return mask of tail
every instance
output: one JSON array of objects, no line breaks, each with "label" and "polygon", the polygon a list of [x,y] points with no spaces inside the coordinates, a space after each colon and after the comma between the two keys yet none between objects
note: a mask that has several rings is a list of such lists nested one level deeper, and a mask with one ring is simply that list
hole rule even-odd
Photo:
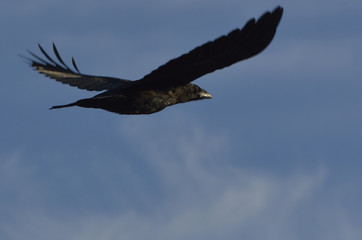
[{"label": "tail", "polygon": [[62,108],[76,106],[76,103],[72,103],[70,104],[62,105],[52,106],[49,110]]}]

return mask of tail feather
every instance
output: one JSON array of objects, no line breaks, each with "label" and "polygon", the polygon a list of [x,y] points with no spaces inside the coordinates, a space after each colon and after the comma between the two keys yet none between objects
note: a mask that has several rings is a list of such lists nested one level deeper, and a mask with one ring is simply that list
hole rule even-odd
[{"label": "tail feather", "polygon": [[70,104],[62,105],[52,106],[50,109],[50,110],[55,109],[63,108],[67,107],[71,107],[76,105],[76,103],[72,103]]}]

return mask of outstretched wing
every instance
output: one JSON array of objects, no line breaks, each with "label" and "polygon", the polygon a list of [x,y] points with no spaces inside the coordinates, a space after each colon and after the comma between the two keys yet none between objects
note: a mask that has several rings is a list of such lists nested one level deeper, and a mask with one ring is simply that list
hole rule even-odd
[{"label": "outstretched wing", "polygon": [[133,81],[116,78],[95,76],[85,75],[80,73],[76,64],[73,57],[72,62],[74,70],[70,69],[64,62],[60,56],[54,44],[53,45],[53,50],[56,57],[59,62],[57,62],[50,57],[40,45],[38,45],[42,53],[46,59],[43,59],[33,53],[29,51],[33,58],[26,58],[31,61],[31,66],[35,68],[38,72],[43,74],[55,80],[71,86],[75,86],[81,89],[92,91],[96,91],[109,90],[121,87],[126,86]]},{"label": "outstretched wing", "polygon": [[147,87],[165,87],[183,85],[191,82],[204,75],[231,65],[239,61],[255,56],[266,48],[272,40],[274,36],[282,15],[283,11],[282,7],[278,7],[272,12],[267,12],[260,17],[257,21],[254,19],[249,20],[242,29],[237,29],[231,32],[227,36],[222,36],[215,40],[202,45],[196,48],[188,53],[183,55],[168,62],[144,77],[143,79],[136,81],[136,85]]}]

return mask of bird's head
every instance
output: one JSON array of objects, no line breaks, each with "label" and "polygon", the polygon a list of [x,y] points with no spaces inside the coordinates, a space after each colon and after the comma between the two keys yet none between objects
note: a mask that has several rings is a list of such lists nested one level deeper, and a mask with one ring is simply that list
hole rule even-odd
[{"label": "bird's head", "polygon": [[183,86],[178,89],[179,91],[179,93],[178,98],[179,102],[186,102],[205,99],[210,99],[213,97],[207,91],[194,84],[188,84],[184,86]]}]

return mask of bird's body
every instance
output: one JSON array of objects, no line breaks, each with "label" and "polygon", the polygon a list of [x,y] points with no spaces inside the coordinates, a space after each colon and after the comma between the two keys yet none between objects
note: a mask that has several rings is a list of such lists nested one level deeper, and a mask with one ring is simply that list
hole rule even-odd
[{"label": "bird's body", "polygon": [[100,94],[92,98],[80,100],[74,103],[52,107],[52,109],[74,106],[78,106],[88,108],[100,108],[112,112],[122,114],[151,114],[160,111],[169,106],[179,103],[183,103],[194,100],[198,100],[211,98],[211,95],[194,84],[188,84],[185,86],[181,86],[168,89],[155,89],[131,91],[113,92],[111,91]]},{"label": "bird's body", "polygon": [[239,61],[252,57],[264,50],[272,40],[274,36],[283,12],[282,7],[278,7],[272,12],[267,12],[257,21],[253,18],[241,29],[237,29],[213,41],[206,43],[183,55],[170,61],[139,80],[133,81],[116,78],[85,75],[80,73],[73,58],[72,62],[75,70],[71,70],[62,60],[54,44],[53,49],[59,62],[54,61],[39,45],[41,51],[47,60],[41,58],[30,52],[34,59],[30,59],[33,67],[39,72],[49,77],[66,84],[91,91],[106,91],[91,98],[79,100],[71,104],[55,106],[51,109],[75,106],[90,108],[98,108],[121,114],[151,114],[162,110],[167,107],[175,104],[204,99],[210,99],[211,95],[201,88],[191,82],[204,75],[231,65]]}]

